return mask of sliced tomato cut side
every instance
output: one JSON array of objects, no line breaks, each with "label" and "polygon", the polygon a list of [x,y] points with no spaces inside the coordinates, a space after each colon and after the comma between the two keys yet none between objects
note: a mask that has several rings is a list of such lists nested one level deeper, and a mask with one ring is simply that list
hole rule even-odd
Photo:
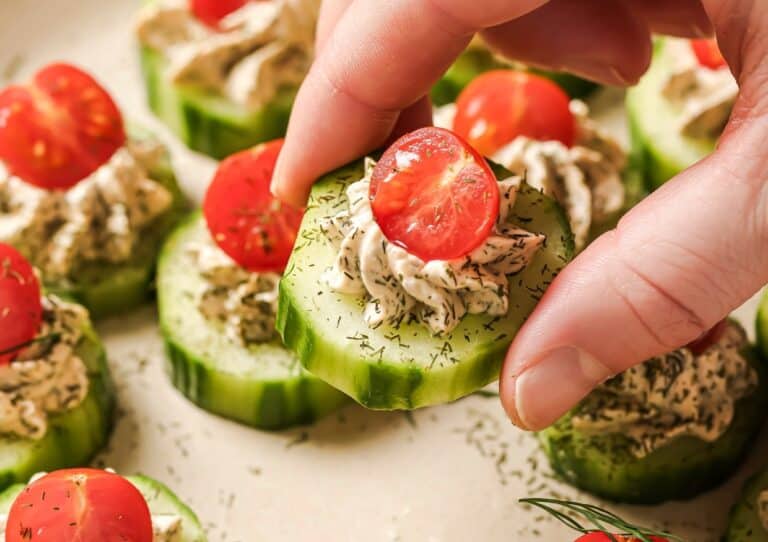
[{"label": "sliced tomato cut side", "polygon": [[698,60],[701,65],[710,69],[715,70],[727,67],[727,63],[715,39],[696,39],[691,41],[691,46]]},{"label": "sliced tomato cut side", "polygon": [[458,97],[453,129],[484,155],[490,156],[519,136],[544,141],[559,141],[569,147],[573,144],[576,132],[575,119],[570,110],[570,100],[567,94],[555,83],[545,78],[530,73],[511,70],[494,70],[481,75],[471,82]]},{"label": "sliced tomato cut side", "polygon": [[449,130],[430,127],[417,130],[402,137],[386,150],[373,171],[370,187],[370,197],[374,217],[387,239],[426,261],[433,260],[449,260],[463,257],[486,241],[498,217],[499,209],[499,195],[498,182],[486,161],[463,139]]},{"label": "sliced tomato cut side", "polygon": [[284,141],[279,139],[233,155],[222,162],[206,193],[203,210],[210,233],[220,248],[242,267],[255,272],[283,272],[297,237],[304,210],[295,208],[276,199],[270,192],[270,184],[276,161]]},{"label": "sliced tomato cut side", "polygon": [[201,22],[213,28],[217,28],[221,20],[228,15],[245,5],[248,0],[190,0],[190,9]]},{"label": "sliced tomato cut side", "polygon": [[30,263],[15,249],[9,245],[0,243],[0,365],[4,365],[12,361],[17,354],[20,346],[35,338],[39,330],[42,320],[41,292],[39,282]]}]

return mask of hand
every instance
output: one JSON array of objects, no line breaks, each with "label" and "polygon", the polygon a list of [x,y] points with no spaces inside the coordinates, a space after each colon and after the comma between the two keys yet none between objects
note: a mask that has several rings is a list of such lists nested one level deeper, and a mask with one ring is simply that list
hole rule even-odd
[{"label": "hand", "polygon": [[741,94],[716,152],[654,193],[624,217],[616,229],[603,235],[561,273],[517,336],[505,361],[500,384],[503,404],[514,423],[532,430],[551,424],[606,378],[646,359],[688,343],[740,305],[768,281],[768,59],[768,15],[757,0],[628,0],[614,2],[554,0],[476,0],[467,11],[464,0],[325,0],[318,32],[318,57],[297,98],[286,142],[273,182],[273,192],[292,203],[304,203],[312,182],[322,173],[355,158],[382,144],[392,133],[429,122],[429,103],[422,96],[478,30],[497,51],[532,65],[567,70],[605,83],[632,84],[647,69],[650,53],[650,29],[690,37],[710,33],[712,20],[722,49],[741,85]]}]

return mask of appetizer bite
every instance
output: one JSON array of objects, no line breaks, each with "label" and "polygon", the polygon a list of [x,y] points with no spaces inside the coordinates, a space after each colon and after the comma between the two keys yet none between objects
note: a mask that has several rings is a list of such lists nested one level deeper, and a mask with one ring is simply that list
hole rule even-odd
[{"label": "appetizer bite", "polygon": [[462,136],[482,154],[525,179],[527,184],[556,199],[567,211],[577,250],[581,250],[591,238],[614,226],[622,214],[642,197],[642,180],[634,168],[628,167],[628,159],[618,142],[590,119],[588,106],[580,100],[572,100],[555,82],[531,73],[509,70],[493,70],[485,73],[474,80],[460,94],[455,104],[446,105],[436,111],[435,124],[450,129]]},{"label": "appetizer bite", "polygon": [[87,311],[81,306],[41,292],[39,282],[31,265],[11,246],[0,243],[0,488],[27,480],[36,472],[87,463],[106,443],[112,427],[114,400],[104,349],[91,325]]},{"label": "appetizer bite", "polygon": [[722,542],[768,542],[768,469],[764,469],[748,480],[742,492],[741,497],[731,510],[728,526]]},{"label": "appetizer bite", "polygon": [[463,138],[443,128],[424,128],[403,136],[376,160],[370,156],[326,176],[314,186],[298,239],[280,287],[277,326],[287,346],[295,350],[307,369],[371,409],[408,409],[441,403],[462,397],[496,379],[508,345],[557,272],[572,258],[573,239],[559,204],[502,168],[489,164]]},{"label": "appetizer bite", "polygon": [[218,159],[284,134],[295,94],[311,63],[313,56],[314,32],[320,0],[147,0],[139,15],[136,28],[150,107],[190,148]]},{"label": "appetizer bite", "polygon": [[161,325],[169,354],[171,378],[175,386],[192,401],[208,411],[263,429],[277,429],[314,420],[337,408],[348,400],[344,395],[303,370],[296,356],[284,348],[275,329],[279,282],[297,235],[303,212],[280,203],[271,196],[269,189],[272,173],[282,142],[277,140],[234,155],[221,164],[206,194],[202,215],[196,212],[169,239],[161,256],[158,274],[158,295]]},{"label": "appetizer bite", "polygon": [[566,481],[584,490],[615,501],[650,504],[672,499],[688,498],[717,485],[737,468],[765,419],[768,400],[766,393],[766,367],[749,344],[744,330],[734,320],[725,320],[696,341],[683,348],[645,362],[620,374],[601,385],[577,407],[553,426],[541,432],[539,436],[553,469]]},{"label": "appetizer bite", "polygon": [[107,542],[206,542],[207,538],[197,516],[164,485],[145,476],[122,477],[109,470],[78,468],[35,475],[27,485],[18,484],[8,488],[0,496],[0,525],[6,542]]},{"label": "appetizer bite", "polygon": [[109,315],[138,305],[147,299],[157,254],[164,236],[177,220],[184,203],[173,174],[165,148],[148,134],[139,131],[126,135],[121,114],[107,92],[89,75],[74,66],[53,63],[39,71],[29,84],[8,86],[0,94],[0,159],[4,164],[0,169],[0,242],[12,244],[40,271],[46,290],[73,299],[86,306],[94,317]]},{"label": "appetizer bite", "polygon": [[654,189],[714,151],[716,143],[728,120],[739,91],[737,83],[714,40],[688,40],[673,38],[659,38],[655,43],[651,68],[637,86],[628,91],[626,103],[634,145],[642,152],[646,174]]}]

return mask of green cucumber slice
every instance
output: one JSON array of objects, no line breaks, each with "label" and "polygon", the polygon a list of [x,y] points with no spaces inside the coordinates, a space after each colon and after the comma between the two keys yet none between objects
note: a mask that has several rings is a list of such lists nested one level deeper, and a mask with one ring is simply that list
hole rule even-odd
[{"label": "green cucumber slice", "polygon": [[[185,504],[165,485],[151,478],[141,475],[125,477],[143,494],[152,515],[165,514],[180,516],[182,523],[182,542],[206,542],[207,538],[198,518],[192,510]],[[13,503],[26,486],[26,481],[9,487],[0,494],[0,514],[8,514]]]},{"label": "green cucumber slice", "polygon": [[88,369],[89,377],[89,391],[83,402],[72,410],[50,417],[48,432],[40,441],[10,437],[0,437],[0,489],[15,483],[26,483],[32,475],[38,472],[78,466],[87,464],[98,451],[105,446],[112,428],[115,402],[113,386],[109,375],[104,348],[94,330],[88,326],[76,350]]},{"label": "green cucumber slice", "polygon": [[633,144],[642,154],[646,176],[650,183],[650,188],[657,188],[676,175],[713,152],[717,140],[692,138],[683,135],[674,127],[679,125],[680,113],[676,107],[663,97],[662,88],[670,72],[671,60],[666,52],[667,41],[660,37],[654,44],[653,60],[649,70],[637,85],[627,91],[626,106]]},{"label": "green cucumber slice", "polygon": [[768,360],[768,290],[766,290],[762,297],[758,311],[756,322],[756,326],[757,346],[764,358]]},{"label": "green cucumber slice", "polygon": [[722,437],[711,443],[692,437],[680,437],[643,458],[636,458],[629,450],[629,443],[626,437],[618,434],[586,435],[573,428],[568,414],[551,427],[539,433],[538,437],[554,471],[565,481],[581,489],[603,498],[619,502],[638,504],[654,504],[669,500],[690,498],[720,484],[738,468],[765,420],[768,403],[768,367],[753,349],[745,352],[758,372],[760,384],[754,394],[737,401],[733,422]]},{"label": "green cucumber slice", "polygon": [[763,525],[759,516],[758,499],[760,493],[768,488],[768,468],[752,476],[746,483],[739,501],[735,504],[730,513],[728,526],[722,542],[768,542],[768,532]]},{"label": "green cucumber slice", "polygon": [[[362,321],[363,298],[331,292],[321,280],[322,272],[333,263],[335,253],[320,231],[320,220],[348,207],[345,187],[362,177],[364,162],[360,160],[324,177],[314,186],[295,248],[280,287],[277,327],[288,347],[296,351],[306,369],[347,394],[366,407],[379,410],[410,409],[447,402],[469,394],[496,379],[507,347],[556,274],[573,256],[573,241],[565,216],[555,201],[524,184],[518,195],[515,210],[518,222],[529,230],[547,234],[546,248],[539,252],[526,270],[510,279],[510,312],[504,319],[477,315],[467,316],[453,332],[443,337],[432,337],[427,329],[418,323],[403,324],[398,328],[383,326],[373,331]],[[505,177],[504,169],[495,167],[498,178]]]},{"label": "green cucumber slice", "polygon": [[158,296],[160,323],[168,353],[168,369],[172,382],[189,400],[208,411],[261,429],[278,429],[314,421],[348,402],[348,398],[302,369],[298,359],[277,340],[249,348],[242,347],[229,340],[216,326],[205,319],[195,305],[196,298],[205,286],[204,280],[190,268],[190,260],[186,250],[193,242],[205,240],[208,234],[203,216],[197,211],[169,239],[161,255],[158,273]]},{"label": "green cucumber slice", "polygon": [[174,85],[166,76],[168,64],[162,53],[147,47],[141,47],[140,55],[149,106],[156,116],[162,121],[191,149],[220,160],[234,153],[251,147],[256,144],[284,136],[297,88],[286,87],[280,90],[272,102],[260,110],[250,111],[233,103],[219,95],[207,93],[191,88]]}]

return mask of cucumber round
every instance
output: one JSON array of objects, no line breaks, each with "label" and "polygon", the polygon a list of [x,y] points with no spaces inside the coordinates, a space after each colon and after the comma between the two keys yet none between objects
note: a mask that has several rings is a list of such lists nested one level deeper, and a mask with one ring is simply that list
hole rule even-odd
[{"label": "cucumber round", "polygon": [[738,468],[765,420],[768,403],[768,367],[752,348],[744,352],[759,374],[759,388],[752,394],[737,401],[733,422],[720,438],[711,443],[689,436],[679,437],[640,459],[631,453],[629,439],[621,434],[588,435],[574,429],[571,420],[572,414],[568,414],[551,427],[539,433],[538,437],[554,471],[568,483],[600,497],[614,501],[638,504],[654,504],[669,500],[690,498],[721,483]]},{"label": "cucumber round", "polygon": [[[181,542],[206,542],[207,538],[198,518],[192,510],[185,504],[165,485],[151,478],[141,475],[125,477],[141,492],[148,504],[150,511],[153,515],[161,514],[176,515],[182,519]],[[26,486],[26,481],[9,487],[0,494],[0,513],[7,516],[13,503]]]},{"label": "cucumber round", "polygon": [[105,351],[95,331],[89,326],[83,332],[83,336],[75,351],[87,367],[89,379],[89,391],[82,403],[69,411],[48,417],[48,432],[41,440],[34,440],[8,436],[0,437],[0,489],[15,483],[26,483],[32,475],[38,472],[80,466],[88,463],[97,452],[106,445],[112,428],[115,403],[113,385],[110,378]]},{"label": "cucumber round", "polygon": [[763,491],[768,490],[768,468],[751,477],[746,483],[739,501],[735,504],[730,513],[729,523],[725,534],[722,542],[768,542],[768,532],[763,525],[759,516],[758,505],[758,497]]},{"label": "cucumber round", "polygon": [[657,188],[673,177],[713,152],[716,145],[716,139],[686,137],[675,128],[680,124],[681,112],[663,96],[662,90],[671,70],[671,60],[666,46],[669,42],[663,38],[655,40],[652,64],[649,70],[637,85],[627,91],[626,106],[633,146],[641,155],[645,172],[651,188]]},{"label": "cucumber round", "polygon": [[193,243],[203,241],[209,236],[202,214],[193,214],[169,239],[161,255],[158,273],[158,295],[160,322],[168,353],[168,371],[174,385],[191,401],[207,411],[261,429],[278,429],[311,422],[335,410],[348,401],[347,397],[302,369],[298,359],[277,340],[247,348],[234,343],[214,324],[205,319],[196,306],[196,299],[207,283],[191,268],[187,249]]},{"label": "cucumber round", "polygon": [[[544,233],[547,237],[546,247],[538,252],[526,270],[510,278],[510,310],[506,317],[493,318],[481,315],[469,315],[448,335],[434,336],[420,323],[402,324],[397,328],[385,326],[372,330],[363,321],[363,297],[334,293],[321,280],[322,273],[334,260],[336,253],[320,231],[320,220],[348,207],[345,187],[363,177],[363,161],[359,160],[324,177],[313,188],[295,248],[280,286],[277,326],[287,346],[296,351],[306,369],[371,409],[411,409],[451,401],[473,392],[497,378],[504,355],[514,336],[557,273],[573,256],[573,239],[562,209],[554,200],[523,184],[517,196],[515,208],[516,221],[530,231]],[[509,174],[494,165],[498,177],[503,178]]]}]

